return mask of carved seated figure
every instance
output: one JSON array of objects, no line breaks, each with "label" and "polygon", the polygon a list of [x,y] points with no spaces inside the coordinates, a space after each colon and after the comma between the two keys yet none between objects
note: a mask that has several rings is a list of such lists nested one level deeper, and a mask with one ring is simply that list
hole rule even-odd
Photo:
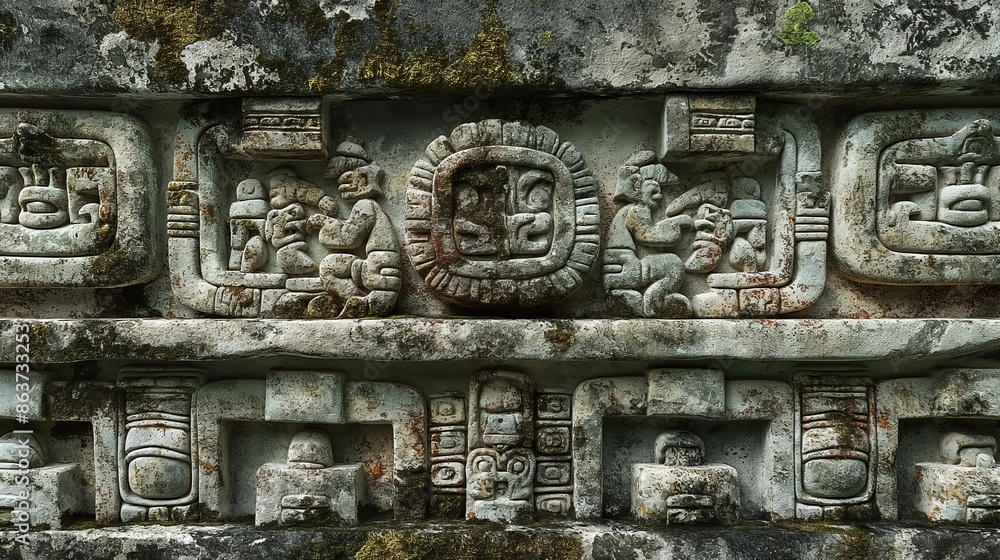
[{"label": "carved seated figure", "polygon": [[281,168],[270,173],[269,185],[271,209],[266,216],[264,238],[277,249],[276,257],[280,270],[293,275],[306,274],[316,270],[316,263],[309,255],[305,235],[309,206],[316,207],[329,216],[335,216],[337,212],[337,203],[320,188],[297,177],[292,170]]},{"label": "carved seated figure", "polygon": [[997,446],[995,437],[976,434],[950,433],[942,441],[941,452],[947,463],[916,463],[916,477],[918,489],[917,508],[931,521],[950,521],[976,523],[1000,523],[1000,469],[996,465],[995,457]]},{"label": "carved seated figure", "polygon": [[358,520],[358,504],[364,492],[362,464],[334,465],[332,447],[328,436],[320,430],[303,430],[294,436],[289,446],[286,463],[268,463],[261,466],[256,475],[257,497],[255,512],[255,525],[344,524],[356,524]]},{"label": "carved seated figure", "polygon": [[658,250],[677,246],[685,230],[695,228],[695,220],[685,214],[675,215],[654,223],[652,214],[660,205],[663,186],[679,184],[679,179],[656,161],[654,152],[646,151],[633,155],[620,170],[614,200],[628,203],[613,218],[604,257],[604,285],[615,312],[625,315],[655,317],[690,317],[690,302],[679,291],[684,280],[685,266],[678,254]]},{"label": "carved seated figure", "polygon": [[248,273],[260,270],[268,260],[269,254],[263,238],[264,226],[270,207],[265,198],[265,190],[263,184],[255,179],[246,179],[237,185],[237,201],[231,204],[229,212],[231,235],[231,250],[229,262],[229,269]]},{"label": "carved seated figure", "polygon": [[723,464],[703,464],[704,444],[698,436],[688,431],[670,430],[658,435],[654,448],[656,464],[634,464],[632,471],[632,512],[639,521],[668,524],[721,522],[732,523],[739,519],[741,502],[737,471],[733,467]]},{"label": "carved seated figure", "polygon": [[379,166],[373,163],[360,145],[350,139],[338,146],[338,156],[331,160],[326,176],[339,181],[339,191],[343,200],[355,203],[347,219],[338,218],[331,214],[325,215],[315,214],[308,219],[307,231],[318,232],[318,242],[330,252],[319,265],[320,282],[325,293],[309,302],[308,312],[311,317],[358,317],[387,315],[395,304],[401,285],[400,257],[393,227],[388,217],[375,198],[382,196],[385,174]]},{"label": "carved seated figure", "polygon": [[38,441],[31,435],[10,433],[0,437],[0,523],[7,525],[22,523],[29,523],[32,529],[50,528],[60,529],[62,516],[81,513],[84,500],[83,491],[85,484],[81,470],[77,464],[65,464],[45,465],[46,459],[44,451]]}]

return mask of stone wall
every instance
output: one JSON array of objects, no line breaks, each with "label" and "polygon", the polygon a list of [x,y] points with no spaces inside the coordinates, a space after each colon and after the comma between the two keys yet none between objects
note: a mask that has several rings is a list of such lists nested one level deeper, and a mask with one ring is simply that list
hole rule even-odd
[{"label": "stone wall", "polygon": [[1000,538],[1000,468],[996,467],[1000,380],[1000,114],[995,98],[994,7],[971,2],[761,2],[577,5],[548,0],[430,3],[402,1],[77,1],[0,8],[0,476],[0,539],[15,558],[164,558],[172,557],[412,558],[917,558],[990,557]]}]

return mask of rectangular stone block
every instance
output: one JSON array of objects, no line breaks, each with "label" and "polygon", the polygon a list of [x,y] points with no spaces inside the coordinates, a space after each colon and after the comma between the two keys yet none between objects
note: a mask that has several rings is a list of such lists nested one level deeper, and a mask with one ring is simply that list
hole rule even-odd
[{"label": "rectangular stone block", "polygon": [[344,423],[344,382],[342,374],[314,372],[270,372],[267,378],[266,386],[265,419],[269,421],[296,422],[315,422],[335,424]]},{"label": "rectangular stone block", "polygon": [[649,382],[647,412],[650,416],[657,415],[688,417],[717,418],[723,414],[725,407],[725,377],[723,371],[706,369],[687,369],[671,369],[651,370],[648,374]]}]

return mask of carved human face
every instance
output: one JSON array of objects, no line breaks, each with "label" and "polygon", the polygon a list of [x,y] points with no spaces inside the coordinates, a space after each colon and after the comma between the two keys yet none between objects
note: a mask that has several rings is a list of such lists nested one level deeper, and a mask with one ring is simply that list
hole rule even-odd
[{"label": "carved human face", "polygon": [[643,181],[641,188],[641,199],[642,203],[652,208],[658,207],[662,198],[662,186],[655,180],[651,179],[647,179]]}]

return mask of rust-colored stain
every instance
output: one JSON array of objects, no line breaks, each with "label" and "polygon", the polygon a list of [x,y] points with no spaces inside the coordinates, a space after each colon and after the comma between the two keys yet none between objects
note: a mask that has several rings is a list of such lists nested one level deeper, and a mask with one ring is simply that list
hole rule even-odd
[{"label": "rust-colored stain", "polygon": [[381,462],[375,461],[369,461],[364,464],[365,469],[367,474],[370,479],[375,480],[381,479],[384,476],[389,472]]},{"label": "rust-colored stain", "polygon": [[214,219],[215,215],[215,210],[214,205],[208,204],[201,204],[201,209],[202,213],[206,215],[210,218]]},{"label": "rust-colored stain", "polygon": [[887,412],[877,415],[877,424],[878,428],[883,430],[887,430],[892,426],[889,416]]}]

